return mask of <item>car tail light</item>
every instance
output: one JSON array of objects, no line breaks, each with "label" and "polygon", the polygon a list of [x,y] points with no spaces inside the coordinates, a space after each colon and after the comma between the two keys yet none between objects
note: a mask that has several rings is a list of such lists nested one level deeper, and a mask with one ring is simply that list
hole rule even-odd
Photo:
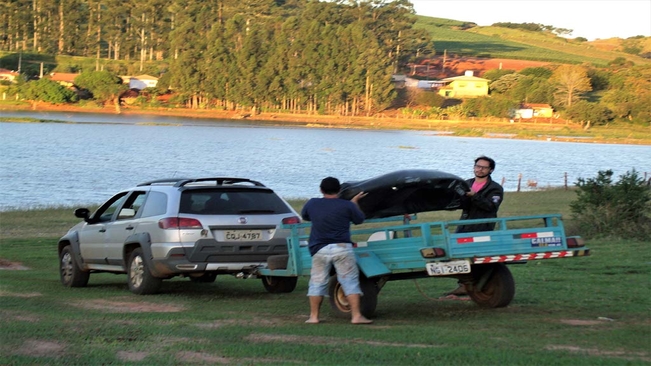
[{"label": "car tail light", "polygon": [[161,229],[204,229],[200,221],[196,219],[179,217],[170,217],[159,220],[158,225]]},{"label": "car tail light", "polygon": [[283,219],[282,222],[282,224],[297,224],[301,222],[299,217],[295,216],[291,216],[293,217],[288,217]]},{"label": "car tail light", "polygon": [[424,258],[432,258],[445,257],[445,250],[442,248],[424,248],[420,250],[421,254]]},{"label": "car tail light", "polygon": [[574,248],[581,247],[585,246],[585,241],[580,237],[568,237],[567,240],[567,247],[570,248]]}]

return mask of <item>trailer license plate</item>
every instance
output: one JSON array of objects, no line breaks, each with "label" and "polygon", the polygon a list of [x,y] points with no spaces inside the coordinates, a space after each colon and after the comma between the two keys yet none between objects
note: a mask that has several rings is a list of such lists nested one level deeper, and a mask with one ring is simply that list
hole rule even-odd
[{"label": "trailer license plate", "polygon": [[225,239],[229,241],[253,241],[261,239],[262,235],[260,230],[236,230],[232,231],[225,231]]},{"label": "trailer license plate", "polygon": [[458,274],[466,273],[470,273],[471,271],[470,261],[466,260],[456,260],[458,261],[426,263],[426,267],[427,271],[430,276],[440,276]]}]

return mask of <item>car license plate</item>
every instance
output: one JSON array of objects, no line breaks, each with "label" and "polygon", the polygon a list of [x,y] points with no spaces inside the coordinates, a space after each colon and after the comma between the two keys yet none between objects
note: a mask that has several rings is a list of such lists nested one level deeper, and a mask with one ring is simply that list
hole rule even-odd
[{"label": "car license plate", "polygon": [[440,276],[458,274],[466,273],[470,273],[471,271],[470,261],[466,260],[455,260],[457,261],[441,262],[427,263],[426,266],[427,271],[430,276]]},{"label": "car license plate", "polygon": [[234,230],[230,231],[225,231],[225,240],[230,241],[253,241],[262,239],[262,234],[260,230]]}]

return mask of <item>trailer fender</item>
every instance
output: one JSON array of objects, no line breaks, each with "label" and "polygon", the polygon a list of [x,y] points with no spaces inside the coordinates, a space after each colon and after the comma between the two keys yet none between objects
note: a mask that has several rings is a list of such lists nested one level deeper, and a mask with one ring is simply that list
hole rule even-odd
[{"label": "trailer fender", "polygon": [[377,255],[373,252],[357,252],[355,253],[358,266],[361,272],[368,278],[370,278],[389,274],[392,272]]}]

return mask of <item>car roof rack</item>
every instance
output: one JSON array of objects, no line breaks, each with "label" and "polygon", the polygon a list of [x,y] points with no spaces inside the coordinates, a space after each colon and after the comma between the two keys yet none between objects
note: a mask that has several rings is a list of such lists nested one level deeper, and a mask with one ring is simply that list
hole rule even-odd
[{"label": "car roof rack", "polygon": [[265,185],[257,181],[249,179],[244,178],[224,177],[212,177],[208,178],[204,178],[188,179],[180,180],[173,185],[176,187],[181,187],[185,186],[189,184],[210,181],[214,181],[216,185],[229,185],[241,183],[248,183],[258,187],[266,187]]},{"label": "car roof rack", "polygon": [[242,178],[228,177],[207,177],[205,178],[172,178],[160,179],[146,182],[138,184],[138,186],[143,186],[173,184],[174,187],[182,187],[190,184],[204,182],[215,182],[215,185],[229,185],[241,183],[248,183],[254,186],[261,187],[267,187],[260,182],[254,180]]},{"label": "car roof rack", "polygon": [[161,179],[144,182],[137,185],[138,186],[145,186],[161,184],[168,184],[175,183],[181,181],[191,179],[189,178],[163,178],[165,179]]}]

